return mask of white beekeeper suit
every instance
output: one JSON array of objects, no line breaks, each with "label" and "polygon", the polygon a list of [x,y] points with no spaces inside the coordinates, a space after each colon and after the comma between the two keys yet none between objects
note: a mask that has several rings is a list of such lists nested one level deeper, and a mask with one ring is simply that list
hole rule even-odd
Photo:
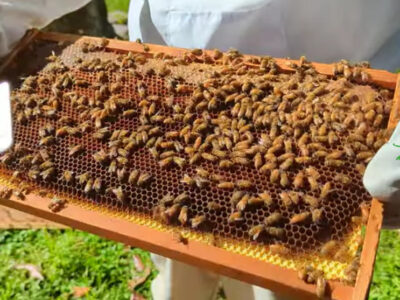
[{"label": "white beekeeper suit", "polygon": [[28,28],[41,28],[47,25],[56,19],[62,16],[80,8],[91,1],[89,0],[69,0],[65,1],[55,0],[0,0],[0,57],[6,54],[24,34]]},{"label": "white beekeeper suit", "polygon": [[[356,61],[363,60],[370,60],[373,67],[394,70],[400,66],[400,0],[338,0],[334,1],[324,0],[231,0],[227,1],[209,0],[188,1],[184,0],[131,0],[128,20],[131,41],[140,38],[145,42],[190,48],[219,48],[223,50],[233,47],[244,53],[255,54],[266,54],[279,57],[298,57],[305,54],[310,60],[324,62],[336,61],[342,58]],[[153,259],[160,272],[152,284],[152,290],[155,300],[170,299],[210,299],[216,295],[219,278],[222,282],[228,299],[273,299],[274,295],[267,290],[224,277],[218,276],[190,266],[154,255]],[[53,20],[86,4],[90,0],[0,0],[0,57],[8,52],[28,28],[45,26]],[[395,169],[400,162],[396,158],[400,152],[400,148],[392,145],[400,142],[400,129],[397,129],[389,142],[378,153],[368,166],[364,180],[364,184],[372,195],[381,197],[388,202],[385,207],[396,202],[392,199],[400,193],[400,169]],[[400,216],[395,216],[389,219],[398,223]]]}]

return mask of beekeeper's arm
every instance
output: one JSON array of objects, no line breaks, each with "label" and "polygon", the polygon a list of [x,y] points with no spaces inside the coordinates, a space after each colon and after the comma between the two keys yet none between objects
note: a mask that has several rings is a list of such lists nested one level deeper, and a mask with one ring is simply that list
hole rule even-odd
[{"label": "beekeeper's arm", "polygon": [[23,36],[27,29],[34,28],[41,28],[47,25],[54,20],[66,14],[78,9],[91,1],[89,0],[15,0],[0,0],[0,57],[6,55],[12,48],[19,39]]}]

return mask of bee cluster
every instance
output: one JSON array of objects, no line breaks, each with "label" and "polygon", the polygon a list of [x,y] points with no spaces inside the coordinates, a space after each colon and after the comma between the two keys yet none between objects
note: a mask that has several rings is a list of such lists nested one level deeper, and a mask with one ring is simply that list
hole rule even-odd
[{"label": "bee cluster", "polygon": [[321,254],[340,260],[348,256],[348,250],[339,242],[355,223],[366,221],[370,199],[361,182],[364,167],[387,138],[385,127],[391,107],[392,92],[369,84],[369,77],[362,64],[353,65],[346,61],[334,64],[334,77],[319,74],[303,56],[298,63],[289,63],[292,72],[283,71],[271,57],[246,57],[232,49],[225,53],[216,50],[210,52],[194,49],[178,57],[162,53],[115,53],[106,50],[107,42],[97,44],[83,43],[79,52],[74,43],[69,53],[78,52],[75,58],[51,55],[47,66],[39,72],[26,78],[12,96],[16,145],[0,158],[6,169],[20,171],[19,178],[56,191],[114,209],[146,214],[168,224],[209,231],[217,235],[269,245],[271,252],[285,254],[295,251],[319,249]]}]

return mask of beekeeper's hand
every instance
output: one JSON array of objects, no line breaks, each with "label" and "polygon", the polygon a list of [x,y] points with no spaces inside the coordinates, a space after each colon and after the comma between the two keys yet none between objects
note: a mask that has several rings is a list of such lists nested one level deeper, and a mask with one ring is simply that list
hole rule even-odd
[{"label": "beekeeper's hand", "polygon": [[13,141],[12,134],[11,110],[10,105],[10,91],[8,82],[4,82],[0,84],[0,101],[1,105],[0,110],[0,153],[8,149],[11,145]]},{"label": "beekeeper's hand", "polygon": [[23,36],[27,29],[36,28],[41,28],[47,25],[54,20],[87,4],[91,0],[28,0],[30,1],[24,0],[0,0],[0,57],[6,55],[12,48],[19,39]]},{"label": "beekeeper's hand", "polygon": [[400,227],[400,122],[399,122],[391,137],[387,143],[383,146],[379,150],[367,166],[363,180],[364,185],[370,194],[374,197],[384,202],[384,214],[383,225],[388,228]]}]

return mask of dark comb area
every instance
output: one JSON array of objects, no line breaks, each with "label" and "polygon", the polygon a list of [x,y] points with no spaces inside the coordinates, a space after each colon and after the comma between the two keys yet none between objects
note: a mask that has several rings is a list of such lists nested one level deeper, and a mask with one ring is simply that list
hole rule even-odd
[{"label": "dark comb area", "polygon": [[[15,146],[2,156],[2,168],[24,183],[29,182],[58,194],[75,198],[114,210],[151,216],[167,224],[211,232],[217,236],[270,245],[277,251],[312,251],[317,248],[326,256],[340,252],[339,241],[357,224],[366,219],[371,198],[363,187],[362,176],[366,165],[387,137],[386,127],[393,95],[391,91],[368,84],[369,79],[363,65],[353,65],[345,61],[335,64],[335,76],[331,78],[317,73],[304,57],[296,64],[290,64],[291,72],[281,70],[270,57],[247,58],[234,50],[223,53],[217,51],[205,53],[197,48],[177,58],[161,53],[144,53],[123,53],[107,49],[107,42],[94,43],[82,41],[67,45],[41,41],[19,58],[26,77],[21,80],[14,78],[15,88],[12,93]],[[48,61],[39,60],[47,55]]]}]

